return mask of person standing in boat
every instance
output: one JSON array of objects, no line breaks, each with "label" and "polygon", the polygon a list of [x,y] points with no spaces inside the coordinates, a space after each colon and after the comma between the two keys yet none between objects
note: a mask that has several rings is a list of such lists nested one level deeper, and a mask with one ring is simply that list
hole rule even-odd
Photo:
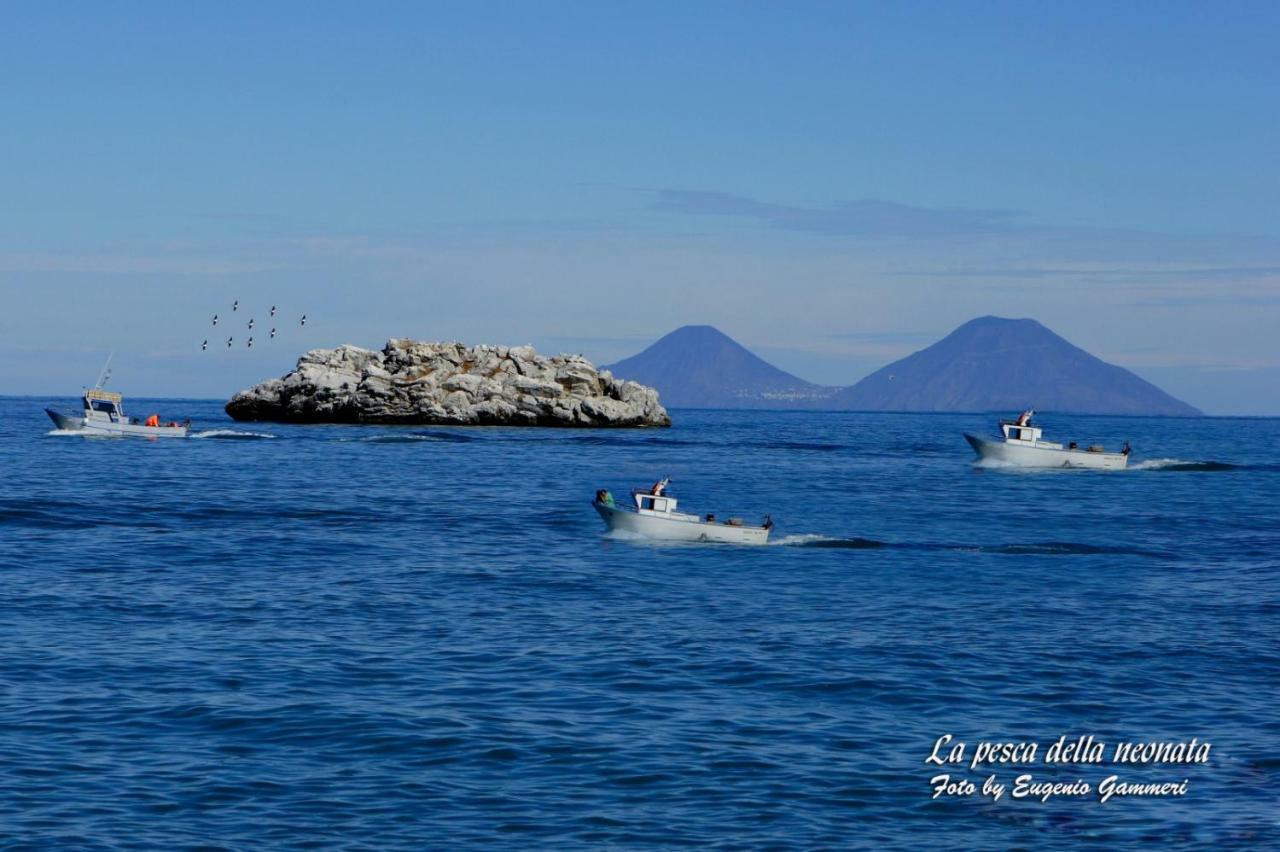
[{"label": "person standing in boat", "polygon": [[1032,417],[1035,413],[1033,409],[1027,409],[1019,415],[1016,421],[1016,425],[1020,427],[1028,426]]},{"label": "person standing in boat", "polygon": [[650,492],[651,495],[656,497],[661,496],[669,484],[669,477],[663,477],[651,487]]}]

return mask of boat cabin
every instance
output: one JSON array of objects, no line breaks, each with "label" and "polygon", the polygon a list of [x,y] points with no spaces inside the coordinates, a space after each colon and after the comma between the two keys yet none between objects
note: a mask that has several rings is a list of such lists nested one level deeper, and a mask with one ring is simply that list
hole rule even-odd
[{"label": "boat cabin", "polygon": [[668,496],[655,496],[647,492],[635,492],[634,497],[637,509],[642,514],[674,514],[677,504],[676,498]]},{"label": "boat cabin", "polygon": [[122,409],[122,394],[96,389],[90,389],[85,392],[83,399],[84,418],[90,421],[107,421],[113,423],[127,422]]},{"label": "boat cabin", "polygon": [[699,522],[701,517],[677,511],[677,498],[667,495],[654,495],[648,491],[632,491],[637,513],[644,516],[655,516],[670,520],[689,522]]},{"label": "boat cabin", "polygon": [[1007,441],[1019,441],[1033,443],[1040,441],[1042,433],[1042,428],[1029,425],[1020,426],[1014,421],[1001,421],[1000,425],[1004,436]]},{"label": "boat cabin", "polygon": [[1006,443],[1049,449],[1061,449],[1063,444],[1043,440],[1041,436],[1043,430],[1039,427],[1028,424],[1020,426],[1017,421],[1001,420],[999,423]]}]

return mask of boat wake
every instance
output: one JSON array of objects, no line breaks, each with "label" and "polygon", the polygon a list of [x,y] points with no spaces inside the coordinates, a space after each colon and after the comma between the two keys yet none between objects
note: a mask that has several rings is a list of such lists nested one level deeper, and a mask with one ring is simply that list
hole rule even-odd
[{"label": "boat wake", "polygon": [[1213,461],[1188,461],[1170,458],[1159,458],[1146,460],[1130,465],[1129,470],[1148,470],[1181,472],[1196,471],[1211,472],[1236,470],[1242,467],[1228,463]]},{"label": "boat wake", "polygon": [[190,434],[188,437],[192,439],[250,440],[265,439],[273,439],[278,436],[268,433],[252,432],[224,429],[215,429]]},{"label": "boat wake", "polygon": [[683,439],[662,437],[632,437],[624,435],[575,435],[566,439],[570,442],[593,446],[614,446],[625,447],[648,446],[687,447],[698,446],[708,446],[711,442],[703,441],[692,441]]},{"label": "boat wake", "polygon": [[862,538],[847,538],[833,537],[814,534],[795,534],[782,537],[768,543],[773,546],[842,549],[869,549],[890,546],[883,542]]},{"label": "boat wake", "polygon": [[961,550],[974,550],[978,552],[1013,555],[1120,555],[1141,556],[1155,558],[1172,558],[1174,554],[1117,546],[1103,546],[1069,542],[1040,542],[1042,543],[1010,544],[995,546],[980,546],[973,548],[967,548],[963,546],[948,546],[944,549]]},{"label": "boat wake", "polygon": [[1104,546],[1070,542],[1041,542],[995,545],[944,543],[887,542],[857,537],[837,537],[814,534],[795,534],[782,537],[770,542],[770,546],[834,549],[881,549],[1014,555],[1126,555],[1168,559],[1172,554],[1118,546]]},{"label": "boat wake", "polygon": [[427,442],[465,443],[473,440],[471,437],[449,432],[440,432],[422,431],[397,434],[384,434],[354,438],[343,438],[338,440],[345,442],[349,441],[370,444],[409,444]]}]

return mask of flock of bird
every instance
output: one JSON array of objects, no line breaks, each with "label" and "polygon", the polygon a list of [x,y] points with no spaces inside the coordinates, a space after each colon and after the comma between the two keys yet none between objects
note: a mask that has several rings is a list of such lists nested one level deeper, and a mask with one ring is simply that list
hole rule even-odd
[{"label": "flock of bird", "polygon": [[[253,330],[257,321],[253,318],[249,318],[247,325],[249,331]],[[268,317],[274,318],[277,313],[277,306],[271,305]],[[277,335],[277,329],[274,325],[270,328],[269,335],[270,339],[274,339]],[[218,326],[220,319],[219,314],[214,314],[212,318],[212,326]],[[237,313],[240,306],[239,300],[234,300],[231,311]],[[251,334],[247,339],[246,346],[251,349],[254,343],[254,338]],[[210,341],[206,338],[201,345],[201,351],[207,351]],[[232,348],[234,341],[234,337],[227,337],[226,348]],[[305,326],[307,322],[307,315],[303,314],[299,322],[299,326]]]}]

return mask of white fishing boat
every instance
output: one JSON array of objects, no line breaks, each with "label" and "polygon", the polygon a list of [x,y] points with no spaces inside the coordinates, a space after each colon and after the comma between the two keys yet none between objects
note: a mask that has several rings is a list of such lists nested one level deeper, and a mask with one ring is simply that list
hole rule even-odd
[{"label": "white fishing boat", "polygon": [[627,508],[617,505],[612,495],[606,490],[597,491],[593,504],[611,532],[617,531],[652,539],[679,541],[758,545],[766,544],[774,523],[767,516],[760,526],[745,525],[738,517],[720,521],[712,514],[701,516],[677,512],[678,500],[665,492],[670,480],[665,478],[647,491],[632,491],[635,508]]},{"label": "white fishing boat", "polygon": [[1119,452],[1107,452],[1100,444],[1081,448],[1074,442],[1065,444],[1043,440],[1042,429],[1030,423],[1035,411],[1027,410],[1014,421],[1000,420],[998,424],[1002,434],[1002,438],[987,438],[965,433],[964,437],[982,460],[1002,463],[1020,467],[1049,468],[1073,468],[1119,470],[1127,467],[1130,448],[1127,442]]},{"label": "white fishing boat", "polygon": [[67,414],[46,408],[46,413],[59,430],[82,432],[94,436],[127,437],[175,438],[188,438],[189,420],[179,423],[174,421],[162,422],[158,415],[153,414],[144,420],[126,417],[123,410],[121,394],[94,388],[85,391],[82,401],[82,412],[79,416]]},{"label": "white fishing boat", "polygon": [[144,420],[126,417],[122,405],[122,394],[103,389],[111,374],[110,370],[113,354],[107,358],[94,387],[85,391],[82,397],[81,414],[77,416],[46,408],[46,413],[59,430],[81,432],[87,435],[118,437],[187,438],[190,424],[189,419],[180,424],[173,421],[162,423],[158,414],[151,414]]}]

